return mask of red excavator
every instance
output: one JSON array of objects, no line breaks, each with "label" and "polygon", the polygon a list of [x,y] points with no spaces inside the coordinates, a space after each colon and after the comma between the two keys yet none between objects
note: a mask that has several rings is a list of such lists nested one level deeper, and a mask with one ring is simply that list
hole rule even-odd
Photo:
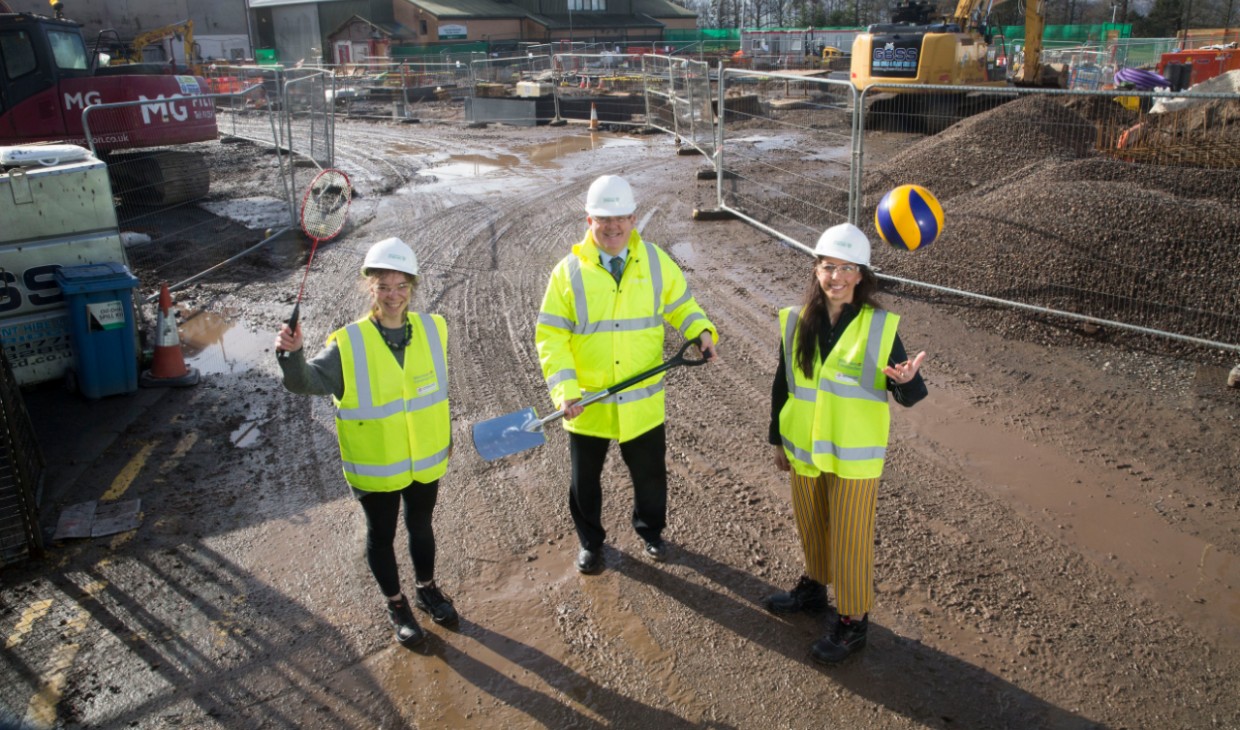
[{"label": "red excavator", "polygon": [[[87,145],[82,112],[89,105],[136,101],[142,104],[90,113],[88,124],[97,154],[110,163],[122,162],[126,183],[158,194],[161,198],[144,202],[171,203],[203,196],[210,184],[206,166],[200,155],[161,148],[216,139],[218,134],[213,101],[194,97],[208,92],[205,80],[198,76],[150,73],[149,66],[105,66],[87,50],[80,23],[65,19],[59,0],[51,0],[56,18],[28,13],[0,12],[0,146],[48,141]],[[0,0],[0,11],[11,10]]]}]

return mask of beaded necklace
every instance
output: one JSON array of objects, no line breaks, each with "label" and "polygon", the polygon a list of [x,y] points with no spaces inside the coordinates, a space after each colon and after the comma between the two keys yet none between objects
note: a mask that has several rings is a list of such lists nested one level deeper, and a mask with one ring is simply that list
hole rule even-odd
[{"label": "beaded necklace", "polygon": [[391,349],[396,350],[404,349],[412,340],[412,323],[406,320],[402,339],[398,340],[389,339],[388,334],[389,330],[381,326],[373,316],[371,320],[376,326],[383,340]]}]

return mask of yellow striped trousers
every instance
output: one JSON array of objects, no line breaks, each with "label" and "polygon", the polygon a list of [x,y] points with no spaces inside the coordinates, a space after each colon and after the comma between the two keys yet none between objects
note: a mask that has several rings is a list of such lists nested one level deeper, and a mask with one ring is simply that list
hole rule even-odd
[{"label": "yellow striped trousers", "polygon": [[791,481],[792,502],[797,530],[805,556],[807,575],[820,583],[834,585],[838,613],[842,615],[861,616],[870,612],[873,602],[874,534],[876,500],[879,478],[859,480],[846,479],[824,472],[816,477],[804,477],[793,471]]}]

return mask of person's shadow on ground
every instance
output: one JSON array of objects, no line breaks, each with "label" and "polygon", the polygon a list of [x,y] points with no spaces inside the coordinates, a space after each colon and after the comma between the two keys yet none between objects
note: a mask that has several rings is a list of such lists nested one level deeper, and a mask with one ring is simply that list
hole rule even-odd
[{"label": "person's shadow on ground", "polygon": [[712,728],[730,730],[730,726],[717,723],[703,724],[651,706],[601,685],[534,647],[478,624],[462,621],[459,630],[461,635],[474,640],[487,649],[533,673],[556,690],[571,698],[604,719],[600,722],[566,702],[505,675],[503,671],[476,658],[478,651],[464,652],[445,647],[439,652],[447,665],[462,677],[498,700],[523,712],[544,727],[598,729],[615,727],[615,720],[621,718],[626,726],[674,730],[680,728]]},{"label": "person's shadow on ground", "polygon": [[[749,598],[747,603],[725,592],[694,583],[639,557],[624,554],[607,565],[627,577],[654,587],[722,628],[788,658],[816,668],[850,692],[915,721],[933,727],[1004,728],[1100,728],[1104,726],[1063,709],[982,668],[911,639],[902,637],[871,620],[866,650],[835,667],[821,667],[810,659],[806,630],[797,616],[787,620],[769,613],[760,603],[763,597],[782,589],[701,553],[674,544],[671,555],[672,563],[690,568],[711,581]],[[811,635],[815,637],[824,623],[816,624]]]}]

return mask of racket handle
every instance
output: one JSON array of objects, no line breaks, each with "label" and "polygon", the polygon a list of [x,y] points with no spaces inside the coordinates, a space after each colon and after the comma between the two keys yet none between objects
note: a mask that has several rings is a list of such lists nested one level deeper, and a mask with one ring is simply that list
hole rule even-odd
[{"label": "racket handle", "polygon": [[[299,310],[300,302],[297,302],[291,315],[287,322],[289,328],[291,332],[295,333],[299,320]],[[288,351],[282,350],[277,350],[277,358],[282,360],[288,358],[290,354]]]}]

